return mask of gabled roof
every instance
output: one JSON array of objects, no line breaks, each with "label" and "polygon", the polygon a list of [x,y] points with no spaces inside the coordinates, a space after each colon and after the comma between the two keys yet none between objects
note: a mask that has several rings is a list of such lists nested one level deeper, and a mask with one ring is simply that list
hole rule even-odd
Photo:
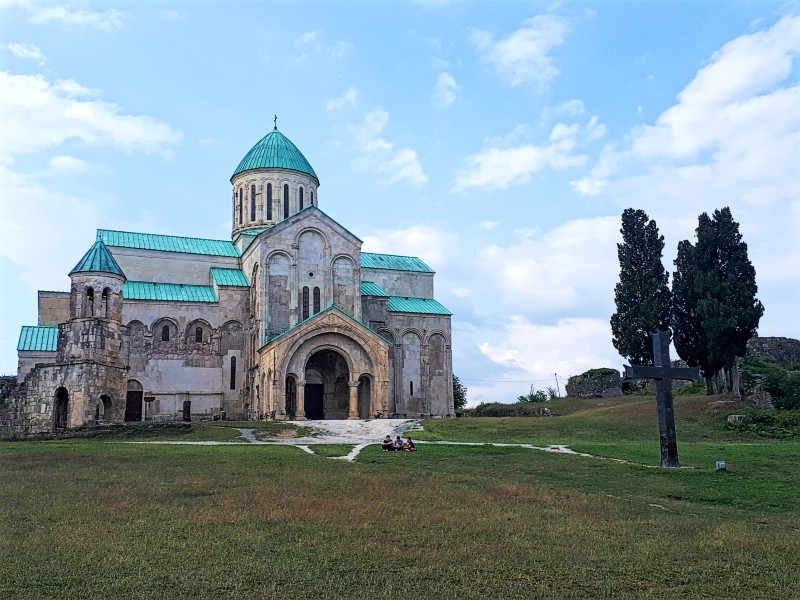
[{"label": "gabled roof", "polygon": [[361,295],[367,296],[388,297],[388,295],[381,287],[374,283],[366,281],[361,281]]},{"label": "gabled roof", "polygon": [[244,157],[232,175],[231,180],[240,173],[248,170],[276,168],[292,170],[307,174],[319,183],[319,179],[310,164],[301,152],[291,141],[275,128],[258,142]]},{"label": "gabled roof", "polygon": [[46,351],[53,352],[57,351],[58,327],[26,326],[22,326],[17,348],[18,351]]},{"label": "gabled roof", "polygon": [[361,268],[395,270],[428,273],[435,273],[435,271],[417,257],[381,254],[361,252]]},{"label": "gabled roof", "polygon": [[238,258],[240,254],[235,245],[230,241],[142,233],[97,229],[97,239],[102,241],[108,246],[184,253]]},{"label": "gabled roof", "polygon": [[217,286],[250,287],[250,282],[244,272],[239,269],[229,269],[212,267],[211,270],[212,279]]},{"label": "gabled roof", "polygon": [[317,313],[291,327],[285,331],[269,340],[261,348],[271,344],[276,341],[284,337],[324,315],[332,311],[339,313],[352,322],[366,329],[373,335],[379,338],[388,344],[393,343],[379,334],[365,324],[358,320],[335,304],[332,304]]},{"label": "gabled roof", "polygon": [[70,272],[69,275],[80,272],[97,272],[110,273],[124,277],[124,273],[105,245],[102,240],[98,239],[78,263]]},{"label": "gabled roof", "polygon": [[123,288],[123,298],[131,300],[145,300],[191,302],[216,303],[218,299],[213,286],[189,285],[170,283],[160,283],[136,281],[125,281]]},{"label": "gabled roof", "polygon": [[390,295],[387,308],[389,312],[397,312],[423,314],[446,315],[451,315],[453,314],[437,301],[433,299],[412,298],[391,296]]}]

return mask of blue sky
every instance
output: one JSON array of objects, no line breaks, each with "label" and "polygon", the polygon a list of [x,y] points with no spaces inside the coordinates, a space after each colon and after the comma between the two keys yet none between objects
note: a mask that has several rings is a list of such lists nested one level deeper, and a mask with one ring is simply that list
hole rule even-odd
[{"label": "blue sky", "polygon": [[670,273],[678,241],[693,238],[698,214],[729,205],[750,249],[765,310],[759,334],[799,337],[800,261],[800,5],[792,2],[490,2],[433,0],[412,2],[51,2],[0,0],[0,372],[14,373],[19,326],[36,323],[36,289],[68,290],[70,269],[93,242],[97,227],[222,239],[230,235],[230,175],[249,148],[272,128],[272,120],[301,149],[320,177],[319,207],[365,240],[364,251],[419,255],[437,271],[436,297],[453,312],[453,368],[470,390],[469,401],[511,401],[534,385],[541,390],[589,368],[623,365],[609,339],[621,211],[640,207],[656,220],[666,239],[664,263]]}]

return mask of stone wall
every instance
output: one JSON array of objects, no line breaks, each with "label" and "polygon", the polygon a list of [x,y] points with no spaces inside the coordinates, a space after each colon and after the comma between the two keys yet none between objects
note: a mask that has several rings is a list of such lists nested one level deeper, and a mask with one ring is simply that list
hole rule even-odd
[{"label": "stone wall", "polygon": [[800,340],[783,337],[754,337],[749,340],[747,344],[747,356],[772,359],[779,365],[783,367],[788,367],[794,364],[800,363]]},{"label": "stone wall", "polygon": [[622,382],[620,374],[617,372],[596,376],[585,374],[570,377],[566,386],[567,397],[588,398],[615,397],[622,396]]}]

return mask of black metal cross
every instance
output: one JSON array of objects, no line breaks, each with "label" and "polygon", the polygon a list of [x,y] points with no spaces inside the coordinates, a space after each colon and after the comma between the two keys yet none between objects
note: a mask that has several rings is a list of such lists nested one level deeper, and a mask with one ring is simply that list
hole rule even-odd
[{"label": "black metal cross", "polygon": [[672,380],[676,379],[685,380],[697,380],[700,376],[699,367],[671,367],[669,355],[670,330],[651,333],[654,358],[654,366],[633,366],[625,365],[625,378],[630,379],[654,379],[656,383],[656,395],[658,412],[662,467],[679,467],[672,390]]}]

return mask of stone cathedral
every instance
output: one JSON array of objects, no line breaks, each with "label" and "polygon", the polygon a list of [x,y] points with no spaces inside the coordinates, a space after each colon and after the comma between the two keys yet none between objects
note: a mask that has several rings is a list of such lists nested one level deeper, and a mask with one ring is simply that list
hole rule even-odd
[{"label": "stone cathedral", "polygon": [[70,272],[71,290],[38,292],[38,326],[23,326],[18,343],[20,392],[14,406],[16,422],[28,432],[80,427],[105,422],[197,418],[304,420],[309,419],[357,419],[402,416],[454,415],[452,390],[451,313],[434,299],[434,271],[419,258],[361,252],[362,241],[319,208],[319,178],[302,153],[276,127],[246,154],[232,175],[232,241],[105,230],[98,230],[96,241]]}]

